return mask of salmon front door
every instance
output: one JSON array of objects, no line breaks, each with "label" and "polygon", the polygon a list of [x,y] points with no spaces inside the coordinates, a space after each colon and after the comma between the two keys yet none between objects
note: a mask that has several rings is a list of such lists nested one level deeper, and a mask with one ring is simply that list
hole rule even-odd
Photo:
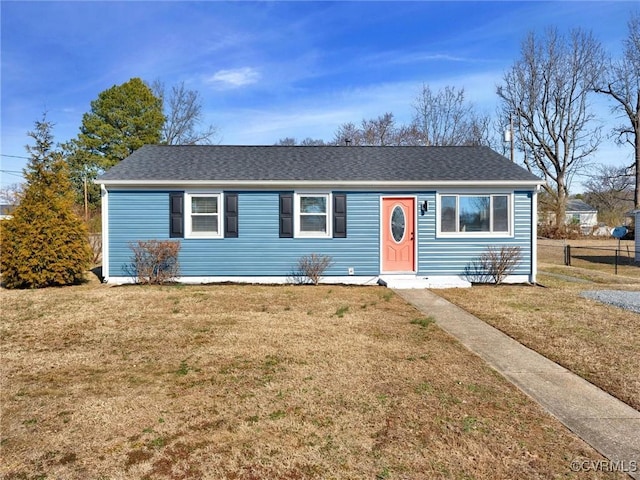
[{"label": "salmon front door", "polygon": [[415,272],[415,198],[406,198],[382,197],[382,218],[381,231],[382,253],[382,271],[387,273],[394,272]]}]

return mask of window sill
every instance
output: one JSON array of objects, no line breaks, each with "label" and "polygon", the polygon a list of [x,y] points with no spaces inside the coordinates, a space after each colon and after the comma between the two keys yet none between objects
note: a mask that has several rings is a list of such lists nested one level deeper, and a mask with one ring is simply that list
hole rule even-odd
[{"label": "window sill", "polygon": [[436,238],[449,238],[472,239],[499,238],[509,238],[511,239],[515,237],[512,232],[460,232],[450,233],[436,232]]},{"label": "window sill", "polygon": [[188,234],[183,238],[188,239],[221,239],[225,238],[221,235],[217,234]]},{"label": "window sill", "polygon": [[319,232],[318,234],[312,233],[306,233],[296,232],[294,236],[294,238],[303,239],[328,239],[332,238],[332,235],[325,233],[320,234]]}]

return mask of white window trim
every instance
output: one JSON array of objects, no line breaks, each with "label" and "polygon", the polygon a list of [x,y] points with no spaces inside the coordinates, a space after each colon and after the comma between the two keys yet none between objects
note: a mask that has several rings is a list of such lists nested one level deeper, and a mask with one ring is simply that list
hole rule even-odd
[{"label": "white window trim", "polygon": [[[514,192],[499,192],[460,191],[455,192],[439,192],[436,196],[436,237],[441,238],[514,238],[514,224],[515,220],[514,203]],[[478,196],[488,196],[492,197],[499,196],[508,196],[508,231],[492,232],[442,232],[441,227],[441,197],[452,196],[456,197],[456,223],[459,219],[458,204],[459,206],[459,197]],[[490,225],[493,226],[493,208],[490,208]]]},{"label": "white window trim", "polygon": [[[332,193],[325,191],[300,191],[298,192],[294,192],[294,238],[332,238],[332,227],[333,213]],[[326,229],[326,233],[316,232],[304,232],[300,230],[301,222],[301,216],[300,201],[301,197],[309,197],[307,196],[327,197],[326,210],[325,214],[327,218]]]},{"label": "white window trim", "polygon": [[[192,192],[185,192],[184,210],[185,220],[185,238],[204,239],[218,239],[223,238],[223,215],[224,209],[222,192],[211,192],[213,191],[199,192],[196,191]],[[192,210],[191,206],[193,197],[214,197],[218,199],[218,207],[217,219],[218,233],[206,232],[192,232]]]}]

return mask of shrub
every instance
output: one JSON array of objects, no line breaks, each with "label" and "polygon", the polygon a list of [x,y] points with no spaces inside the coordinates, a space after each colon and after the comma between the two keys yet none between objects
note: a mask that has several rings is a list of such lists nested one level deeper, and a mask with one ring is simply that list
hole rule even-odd
[{"label": "shrub", "polygon": [[470,282],[477,283],[491,283],[500,284],[515,268],[520,263],[521,257],[521,251],[520,247],[496,247],[490,246],[485,251],[477,260],[475,260],[465,267],[465,275]]},{"label": "shrub", "polygon": [[150,240],[146,241],[138,241],[134,243],[130,243],[130,248],[133,253],[132,262],[129,268],[131,274],[137,283],[148,284],[162,284],[175,281],[179,275],[179,268],[178,255],[180,248],[180,242],[176,241],[169,241]]},{"label": "shrub", "polygon": [[558,226],[551,224],[538,224],[538,236],[550,239],[576,239],[582,236],[579,224],[570,224],[559,228]]},{"label": "shrub", "polygon": [[327,255],[323,255],[312,253],[312,254],[300,257],[291,275],[293,283],[300,284],[309,284],[318,285],[318,284],[324,273],[333,263],[332,258]]},{"label": "shrub", "polygon": [[59,152],[53,150],[52,124],[44,119],[35,123],[35,131],[27,134],[35,140],[35,146],[26,147],[32,158],[25,170],[26,187],[11,219],[1,222],[0,269],[2,273],[2,282],[8,288],[35,288],[66,285],[80,282],[90,266],[92,254],[88,242],[86,225],[73,211],[73,194],[66,163]]}]

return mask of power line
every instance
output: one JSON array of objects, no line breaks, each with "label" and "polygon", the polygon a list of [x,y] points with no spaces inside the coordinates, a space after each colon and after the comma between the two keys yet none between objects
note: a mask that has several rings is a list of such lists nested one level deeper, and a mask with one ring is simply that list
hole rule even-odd
[{"label": "power line", "polygon": [[31,158],[29,157],[13,155],[4,154],[0,154],[0,156],[12,158],[26,159],[28,160]]},{"label": "power line", "polygon": [[22,178],[24,177],[22,173],[22,172],[6,170],[0,170],[0,173],[6,174]]}]

